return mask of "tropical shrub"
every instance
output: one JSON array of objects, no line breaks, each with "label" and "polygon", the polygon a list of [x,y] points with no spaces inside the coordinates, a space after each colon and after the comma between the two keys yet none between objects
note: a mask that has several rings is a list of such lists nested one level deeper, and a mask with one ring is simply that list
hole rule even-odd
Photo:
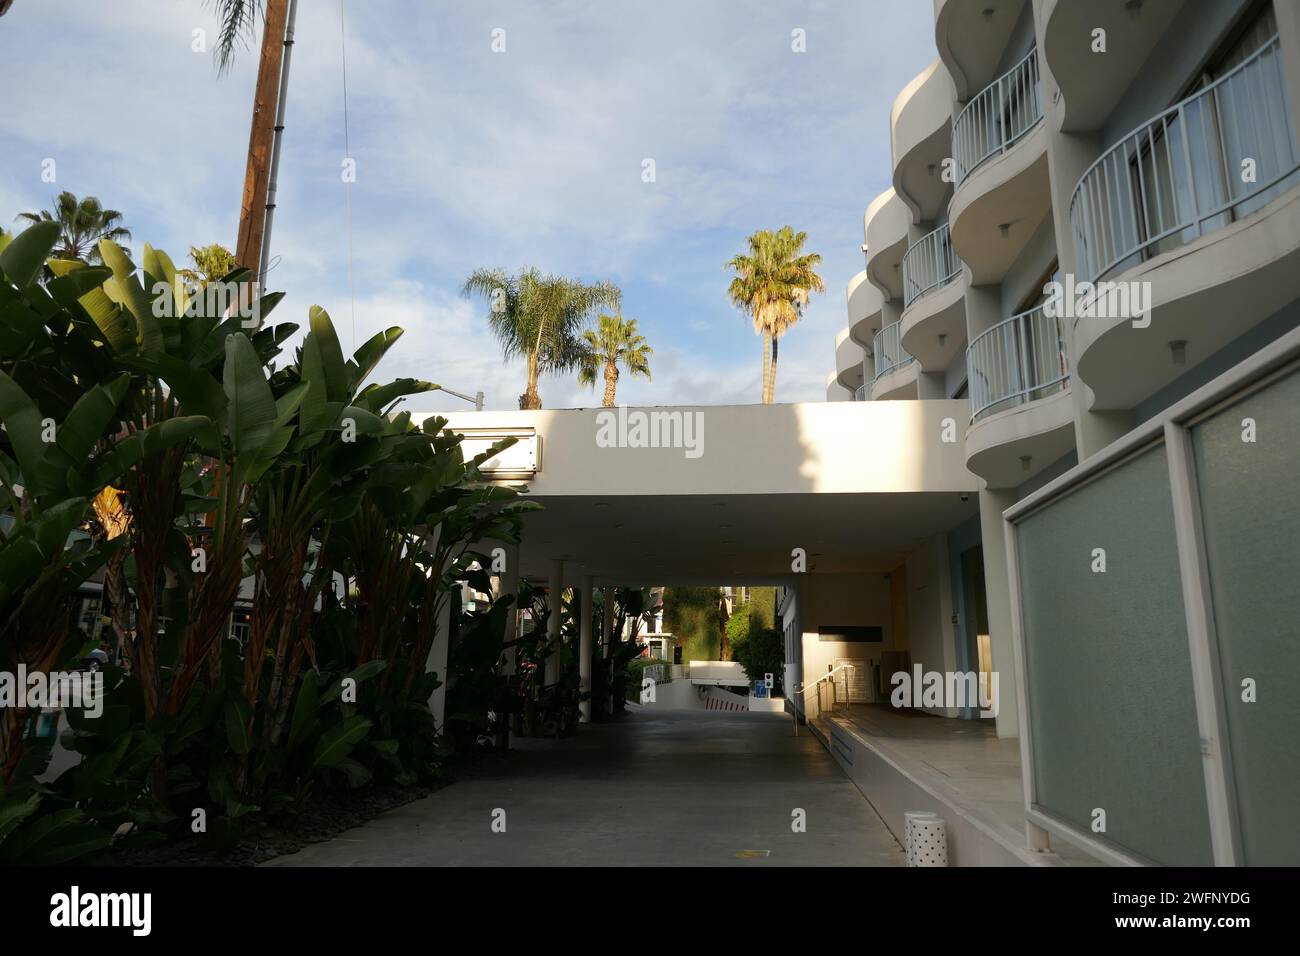
[{"label": "tropical shrub", "polygon": [[[454,713],[486,713],[497,700],[502,615],[462,622],[453,596],[486,562],[472,548],[478,540],[517,541],[525,503],[516,488],[489,485],[477,467],[507,443],[467,460],[441,417],[419,423],[393,409],[400,399],[438,386],[413,379],[367,383],[402,330],[387,328],[345,358],[327,312],[313,306],[306,337],[289,362],[274,362],[298,326],[265,322],[282,296],[278,293],[211,308],[162,253],[145,245],[142,268],[109,239],[96,246],[103,267],[49,256],[61,237],[57,222],[39,222],[0,246],[0,671],[74,669],[97,642],[73,627],[73,606],[92,575],[102,576],[109,650],[102,715],[68,707],[64,744],[82,756],[76,766],[45,782],[52,742],[33,733],[35,715],[23,705],[0,710],[0,862],[61,862],[109,846],[143,843],[200,830],[227,845],[251,815],[295,814],[319,788],[361,786],[375,779],[406,784],[434,774],[446,749],[427,702],[446,675],[426,671],[440,625],[466,637],[448,663],[459,678]],[[233,636],[229,620],[242,583],[252,591],[247,638]],[[220,280],[223,287],[253,289],[248,270],[236,269]]]}]

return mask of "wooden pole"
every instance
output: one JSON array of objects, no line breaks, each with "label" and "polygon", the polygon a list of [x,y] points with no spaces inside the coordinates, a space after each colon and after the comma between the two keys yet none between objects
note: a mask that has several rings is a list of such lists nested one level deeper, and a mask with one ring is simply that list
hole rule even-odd
[{"label": "wooden pole", "polygon": [[266,204],[270,173],[271,155],[277,111],[289,0],[267,0],[266,11],[256,87],[238,236],[235,252],[237,264],[256,272],[259,268],[264,237]]}]

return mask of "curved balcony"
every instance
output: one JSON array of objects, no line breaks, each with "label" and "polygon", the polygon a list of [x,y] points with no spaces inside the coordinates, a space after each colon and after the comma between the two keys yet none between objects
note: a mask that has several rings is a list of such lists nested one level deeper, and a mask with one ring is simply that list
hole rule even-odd
[{"label": "curved balcony", "polygon": [[1066,387],[1069,375],[1063,326],[1061,318],[1047,315],[1042,305],[994,325],[974,339],[967,350],[968,381],[973,423],[1009,408],[1045,397]]},{"label": "curved balcony", "polygon": [[956,187],[960,185],[974,170],[988,160],[1005,152],[1043,118],[1039,81],[1037,49],[1034,48],[1012,68],[984,89],[962,109],[953,124],[952,147]]},{"label": "curved balcony", "polygon": [[864,217],[868,249],[867,270],[869,281],[889,299],[901,299],[903,295],[901,261],[907,250],[909,225],[911,221],[910,209],[891,187],[874,199],[867,209]]},{"label": "curved balcony", "polygon": [[913,222],[932,220],[941,212],[948,193],[948,186],[941,174],[943,163],[949,154],[952,101],[952,86],[942,62],[937,59],[900,92],[891,110],[891,137],[894,189],[909,207]]},{"label": "curved balcony", "polygon": [[902,262],[905,307],[901,319],[901,341],[903,349],[918,361],[925,372],[944,371],[964,345],[966,328],[963,288],[961,281],[962,264],[951,247],[948,225],[944,224],[912,244]]},{"label": "curved balcony", "polygon": [[983,0],[979,3],[971,3],[967,0],[934,0],[936,48],[953,82],[958,100],[964,101],[987,84],[995,74],[1000,58],[1014,30],[1026,0]]},{"label": "curved balcony", "polygon": [[912,357],[901,345],[901,323],[895,322],[881,329],[873,339],[873,350],[875,365],[875,374],[871,384],[872,400],[885,400],[895,398],[915,398],[917,366]]},{"label": "curved balcony", "polygon": [[970,271],[973,284],[998,284],[1019,259],[1025,247],[1051,211],[1051,194],[1039,77],[1037,51],[1030,52],[968,104],[954,124],[953,152],[958,182],[950,207],[953,245]]},{"label": "curved balcony", "polygon": [[910,246],[901,263],[902,271],[905,309],[917,299],[950,282],[960,274],[961,264],[952,249],[947,223],[925,235]]},{"label": "curved balcony", "polygon": [[[1130,87],[1142,66],[1146,63],[1164,31],[1186,4],[1183,0],[1091,0],[1045,0],[1038,14],[1046,65],[1061,93],[1053,106],[1057,127],[1068,133],[1099,129]],[[1093,53],[1091,38],[1096,29],[1105,30],[1106,53]]]},{"label": "curved balcony", "polygon": [[[1290,131],[1290,113],[1286,99],[1279,40],[1276,36],[1253,55],[1210,86],[1154,117],[1104,152],[1081,177],[1070,203],[1070,218],[1075,240],[1078,275],[1089,282],[1216,230],[1262,205],[1255,200],[1300,167],[1300,160]],[[1254,166],[1253,180],[1243,182],[1246,163]]]},{"label": "curved balcony", "polygon": [[881,326],[881,314],[883,306],[883,298],[879,290],[868,279],[866,270],[855,275],[850,281],[846,291],[848,327],[853,338],[864,347],[869,347],[875,333]]},{"label": "curved balcony", "polygon": [[1062,319],[1050,315],[1040,306],[1000,322],[976,337],[967,349],[967,368],[972,417],[967,437],[967,467],[996,487],[1014,487],[1069,451],[1073,444],[1073,407],[1067,396],[1070,378]]},{"label": "curved balcony", "polygon": [[852,400],[852,393],[838,382],[838,373],[833,371],[828,374],[826,381],[826,399],[829,402],[840,401],[848,401]]},{"label": "curved balcony", "polygon": [[851,337],[849,329],[844,328],[836,336],[836,369],[839,383],[851,392],[864,382],[864,366],[865,352],[862,346]]},{"label": "curved balcony", "polygon": [[[1092,409],[1130,409],[1300,296],[1300,151],[1296,148],[1278,37],[1274,36],[1242,63],[1209,86],[1152,118],[1105,151],[1081,178],[1071,199],[1070,215],[1079,281],[1106,283],[1075,303],[1074,341],[1076,373],[1092,390]],[[1125,308],[1111,290],[1134,291],[1146,298],[1145,309]]]}]

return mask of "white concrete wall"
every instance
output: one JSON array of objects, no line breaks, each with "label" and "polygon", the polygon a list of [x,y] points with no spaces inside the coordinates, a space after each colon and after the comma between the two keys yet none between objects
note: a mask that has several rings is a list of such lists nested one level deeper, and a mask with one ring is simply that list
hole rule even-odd
[{"label": "white concrete wall", "polygon": [[[909,555],[905,563],[906,571],[911,662],[913,666],[920,665],[927,671],[949,672],[957,669],[954,627],[951,621],[953,610],[946,535],[937,535],[928,539]],[[940,708],[926,707],[926,712],[952,717],[960,716],[959,708]]]},{"label": "white concrete wall", "polygon": [[[541,438],[540,471],[527,481],[531,497],[544,498],[549,495],[703,495],[976,491],[976,479],[964,468],[964,436],[970,405],[964,400],[629,408],[627,412],[666,412],[697,415],[703,435],[698,458],[654,448],[609,448],[596,445],[600,426],[599,409],[464,412],[448,414],[449,428],[534,428]],[[956,442],[940,440],[947,418],[957,423]]]}]

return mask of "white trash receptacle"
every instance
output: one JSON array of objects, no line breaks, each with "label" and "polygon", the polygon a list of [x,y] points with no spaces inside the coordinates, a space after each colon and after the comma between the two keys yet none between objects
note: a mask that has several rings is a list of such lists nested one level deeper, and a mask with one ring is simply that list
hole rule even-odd
[{"label": "white trash receptacle", "polygon": [[905,815],[905,848],[908,867],[944,867],[948,866],[945,821],[932,812],[926,811],[907,811]]}]

